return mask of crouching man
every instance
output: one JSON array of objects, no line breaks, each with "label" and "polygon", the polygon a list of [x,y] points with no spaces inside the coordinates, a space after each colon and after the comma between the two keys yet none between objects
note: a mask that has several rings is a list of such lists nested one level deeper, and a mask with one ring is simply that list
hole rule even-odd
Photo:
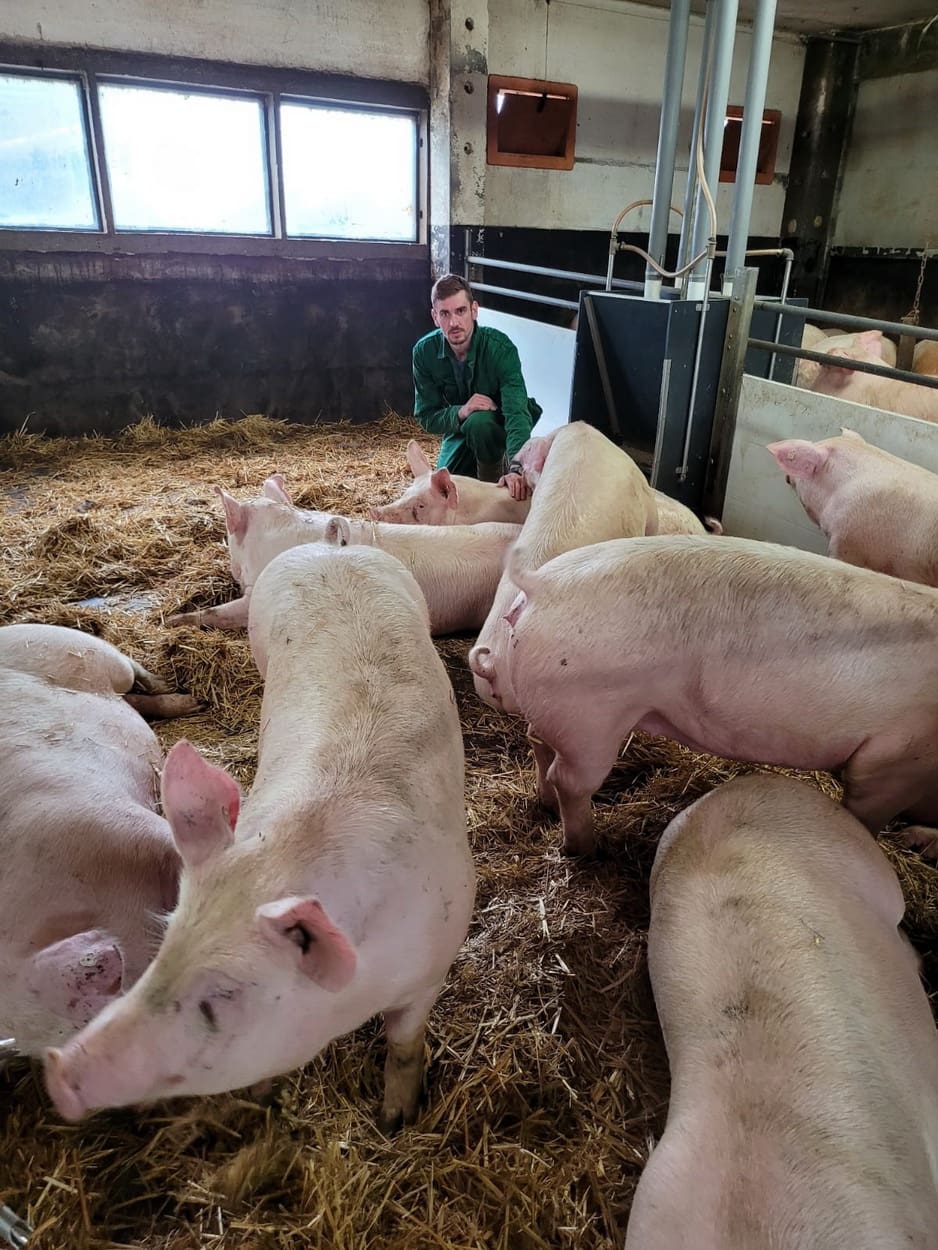
[{"label": "crouching man", "polygon": [[431,315],[437,329],[422,337],[413,348],[414,415],[426,432],[443,437],[437,468],[487,481],[498,481],[528,438],[542,408],[528,396],[516,347],[504,333],[495,328],[477,325],[478,307],[468,281],[452,273],[439,279],[431,290]]}]

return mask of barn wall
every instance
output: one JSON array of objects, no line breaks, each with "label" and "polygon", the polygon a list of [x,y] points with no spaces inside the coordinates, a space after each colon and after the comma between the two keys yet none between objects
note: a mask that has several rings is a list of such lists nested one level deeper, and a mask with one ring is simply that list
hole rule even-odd
[{"label": "barn wall", "polygon": [[[494,0],[489,9],[488,72],[575,82],[579,89],[575,168],[566,172],[487,167],[484,219],[465,223],[491,226],[608,231],[619,211],[632,200],[652,197],[668,27],[669,12],[612,0]],[[804,58],[804,46],[792,36],[780,36],[774,41],[766,107],[782,110],[782,128],[774,184],[754,188],[751,234],[778,237]],[[689,37],[674,202],[682,205],[702,34],[702,20],[693,18]],[[729,102],[742,105],[751,44],[749,29],[740,27],[737,37]],[[717,200],[720,226],[727,229],[733,187],[722,183]],[[644,208],[628,218],[626,228],[648,231],[651,210]]]},{"label": "barn wall", "polygon": [[2,38],[173,55],[281,67],[301,68],[426,84],[429,72],[427,0],[396,0],[392,6],[377,0],[97,0],[0,0],[0,32]]},{"label": "barn wall", "polygon": [[[412,344],[427,327],[428,262],[425,251],[411,258],[350,257],[348,246],[320,259],[236,255],[223,240],[211,255],[100,256],[83,253],[43,253],[38,235],[36,249],[25,254],[0,250],[0,433],[20,427],[64,433],[117,430],[147,411],[168,424],[260,411],[294,420],[378,418],[389,406],[408,412],[412,402],[409,356]],[[29,44],[39,64],[49,47],[63,45],[315,71],[426,86],[429,79],[429,9],[426,0],[402,0],[390,7],[375,0],[96,0],[0,0],[0,41]]]}]

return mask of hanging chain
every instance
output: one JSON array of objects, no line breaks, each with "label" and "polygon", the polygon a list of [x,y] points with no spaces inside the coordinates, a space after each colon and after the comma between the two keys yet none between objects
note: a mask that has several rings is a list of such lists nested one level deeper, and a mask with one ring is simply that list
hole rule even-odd
[{"label": "hanging chain", "polygon": [[928,240],[922,251],[920,267],[912,309],[900,319],[903,323],[918,326],[920,319],[920,301],[926,267],[930,254],[930,240]]}]

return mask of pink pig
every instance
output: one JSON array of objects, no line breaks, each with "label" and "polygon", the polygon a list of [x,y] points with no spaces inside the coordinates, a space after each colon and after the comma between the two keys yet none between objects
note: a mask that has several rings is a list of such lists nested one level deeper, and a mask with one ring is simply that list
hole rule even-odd
[{"label": "pink pig", "polygon": [[767,445],[810,517],[829,539],[828,553],[833,558],[926,585],[938,586],[938,475],[869,444],[856,432],[843,427],[841,435],[815,443],[795,438]]},{"label": "pink pig", "polygon": [[383,1123],[414,1119],[422,1082],[425,1022],[467,931],[474,896],[474,872],[466,835],[462,736],[453,691],[428,632],[426,607],[416,581],[395,559],[379,550],[310,544],[283,552],[259,576],[250,605],[249,638],[264,684],[256,780],[244,804],[236,781],[182,741],[168,753],[161,796],[183,863],[180,897],[157,958],[131,992],[45,1062],[48,1089],[63,1116],[75,1120],[90,1109],[187,1094],[209,1094],[251,1084],[305,1064],[334,1039],[383,1012],[388,1045]]},{"label": "pink pig", "polygon": [[[858,359],[879,359],[885,364],[895,367],[897,356],[896,347],[892,340],[885,338],[880,330],[873,330],[843,334],[835,331],[830,335],[810,325],[806,325],[802,337],[802,345],[814,351]],[[805,389],[819,389],[816,384],[824,367],[820,362],[802,359],[796,362],[793,384]],[[871,376],[855,374],[855,376]]]},{"label": "pink pig", "polygon": [[4,710],[0,739],[4,765],[0,787],[0,845],[4,867],[0,876],[0,1037],[13,1037],[17,1051],[33,1055],[68,1038],[141,975],[161,941],[164,914],[175,904],[179,864],[168,825],[156,811],[156,781],[162,758],[156,736],[122,696],[145,671],[104,640],[72,629],[39,623],[0,627],[0,689]]},{"label": "pink pig", "polygon": [[[874,831],[905,810],[931,826],[938,817],[938,592],[787,547],[735,538],[675,536],[607,541],[561,555],[535,570],[509,560],[508,573],[521,591],[508,616],[511,633],[503,662],[508,682],[534,741],[540,801],[560,806],[566,852],[588,852],[594,845],[590,799],[614,765],[621,744],[633,729],[669,737],[699,751],[741,760],[841,773],[847,808]],[[932,834],[915,830],[916,845]]]},{"label": "pink pig", "polygon": [[[634,460],[594,428],[580,421],[560,427],[533,498],[530,514],[513,549],[513,562],[524,569],[535,569],[558,554],[608,538],[656,532],[657,512],[654,494]],[[468,659],[477,693],[486,703],[510,713],[520,710],[511,689],[505,658],[509,639],[505,617],[518,592],[507,571],[500,581],[492,607]]]},{"label": "pink pig", "polygon": [[401,561],[415,576],[427,601],[433,635],[479,628],[488,612],[501,575],[507,546],[517,537],[521,527],[500,523],[438,527],[426,525],[405,526],[341,518],[325,512],[312,512],[291,506],[281,476],[264,482],[265,497],[241,503],[219,489],[226,513],[231,572],[242,588],[242,597],[226,604],[173,615],[166,622],[171,625],[197,625],[228,629],[246,628],[253,584],[273,557],[295,546],[321,541],[336,542],[341,528],[341,545],[363,545],[381,548]]},{"label": "pink pig", "polygon": [[[929,388],[897,378],[858,372],[845,367],[822,366],[811,389],[818,393],[828,394],[842,399],[923,420],[938,422],[938,389]],[[881,343],[872,342],[864,353],[835,348],[830,351],[831,355],[866,359],[874,363],[881,360]]]},{"label": "pink pig", "polygon": [[788,777],[752,775],[722,785],[684,810],[663,832],[652,872],[648,956],[651,979],[671,1069],[671,1095],[666,1127],[640,1179],[630,1214],[625,1250],[932,1250],[938,1235],[938,1036],[919,974],[919,960],[899,926],[905,906],[897,878],[881,851],[859,821],[814,788]]},{"label": "pink pig", "polygon": [[515,501],[507,489],[469,477],[450,474],[448,469],[434,469],[432,462],[417,442],[411,439],[407,451],[407,458],[414,480],[400,498],[389,504],[370,508],[369,515],[372,520],[398,524],[451,525],[467,525],[486,520],[521,524],[529,511],[529,500]]}]

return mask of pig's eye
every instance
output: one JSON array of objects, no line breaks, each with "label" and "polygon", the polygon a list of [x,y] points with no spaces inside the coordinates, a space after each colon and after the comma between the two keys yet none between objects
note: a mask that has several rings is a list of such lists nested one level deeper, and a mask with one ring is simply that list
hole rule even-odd
[{"label": "pig's eye", "polygon": [[215,1011],[210,1001],[204,999],[199,1002],[199,1011],[211,1031],[217,1031],[218,1025]]},{"label": "pig's eye", "polygon": [[303,954],[307,953],[315,939],[308,929],[301,923],[298,922],[286,931],[286,935],[297,945]]}]

